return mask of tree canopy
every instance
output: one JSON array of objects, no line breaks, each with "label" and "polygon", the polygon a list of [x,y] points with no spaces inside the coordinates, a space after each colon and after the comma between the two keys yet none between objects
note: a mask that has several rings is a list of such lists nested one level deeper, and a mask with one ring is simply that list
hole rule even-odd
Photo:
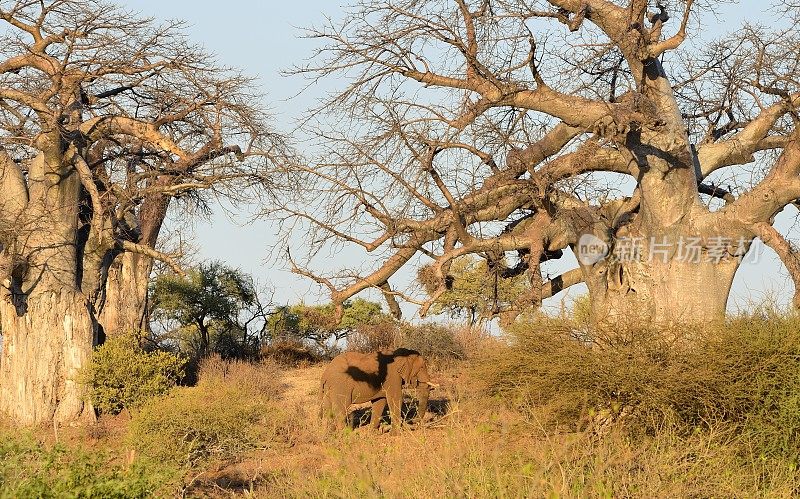
[{"label": "tree canopy", "polygon": [[159,327],[156,336],[161,342],[172,340],[201,357],[211,353],[218,353],[226,357],[243,357],[257,350],[264,338],[270,304],[263,304],[257,288],[250,276],[237,269],[227,267],[218,262],[200,264],[183,276],[168,274],[161,275],[153,283],[151,293],[151,320]]},{"label": "tree canopy", "polygon": [[[275,210],[276,217],[293,217],[308,236],[308,263],[291,260],[294,270],[327,288],[336,304],[370,288],[420,304],[423,315],[447,289],[455,259],[476,254],[508,277],[527,274],[527,291],[491,314],[511,318],[572,285],[585,282],[590,292],[594,317],[617,317],[635,312],[653,320],[703,320],[722,317],[735,271],[756,236],[776,251],[796,282],[800,282],[800,261],[786,238],[773,225],[775,215],[800,198],[800,129],[796,126],[800,92],[798,10],[793,2],[774,2],[775,23],[768,26],[749,25],[715,40],[702,36],[704,23],[714,22],[714,2],[688,0],[656,4],[647,0],[403,0],[395,2],[361,0],[342,21],[312,29],[311,34],[325,43],[309,65],[297,68],[299,74],[348,82],[310,116],[308,130],[315,134],[323,154],[313,166],[302,168],[304,191]],[[394,284],[401,268],[428,260],[437,290],[426,298]],[[365,252],[364,265],[343,269],[320,269],[312,264],[315,254],[330,247]],[[549,279],[542,276],[541,262],[598,246],[606,248],[601,258],[580,260],[578,267]]]},{"label": "tree canopy", "polygon": [[333,304],[317,305],[298,304],[277,308],[269,317],[266,327],[271,339],[301,341],[310,340],[324,348],[328,348],[330,342],[335,343],[344,339],[360,326],[372,324],[387,319],[380,304],[359,298],[342,303],[342,314],[337,317],[336,308]]},{"label": "tree canopy", "polygon": [[429,310],[431,314],[448,314],[454,317],[465,316],[470,324],[474,325],[483,318],[491,317],[494,310],[499,310],[512,304],[519,295],[525,292],[526,284],[524,275],[519,274],[511,279],[504,275],[507,266],[501,265],[489,270],[486,260],[469,255],[455,259],[451,265],[449,274],[450,282],[443,289],[438,286],[433,265],[423,266],[418,273],[418,280],[426,292],[435,298]]}]

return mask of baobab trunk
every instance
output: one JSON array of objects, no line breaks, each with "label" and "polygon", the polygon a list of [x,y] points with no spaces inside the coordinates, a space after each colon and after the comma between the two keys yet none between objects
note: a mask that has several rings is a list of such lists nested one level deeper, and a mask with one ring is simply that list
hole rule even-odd
[{"label": "baobab trunk", "polygon": [[153,267],[153,260],[148,256],[127,252],[117,256],[109,270],[105,290],[105,300],[98,318],[99,322],[102,326],[104,335],[110,337],[132,331],[140,331],[146,329],[146,313],[149,278]]},{"label": "baobab trunk", "polygon": [[[105,336],[110,337],[132,331],[139,331],[147,329],[147,300],[149,280],[153,269],[153,259],[147,255],[126,252],[116,256],[109,270],[105,288],[105,299],[99,317]],[[148,248],[155,249],[170,203],[170,197],[159,194],[145,196],[139,212],[138,243]],[[170,180],[165,176],[154,179],[154,186],[166,186]]]},{"label": "baobab trunk", "polygon": [[706,323],[723,319],[737,265],[730,262],[710,263],[690,265],[680,262],[665,264],[632,263],[625,265],[615,265],[609,271],[608,281],[596,286],[589,285],[591,294],[592,314],[596,321],[611,321],[637,319],[656,324],[677,324]]},{"label": "baobab trunk", "polygon": [[[0,289],[0,321],[3,337],[3,348],[0,360],[0,411],[17,424],[32,425],[50,421],[63,422],[75,420],[83,414],[92,415],[82,400],[76,375],[91,353],[97,329],[90,300],[81,289],[82,275],[98,273],[85,264],[89,259],[85,250],[87,222],[82,220],[85,205],[82,201],[84,194],[79,177],[66,160],[60,147],[55,146],[38,155],[30,164],[27,189],[21,187],[8,194],[18,208],[12,213],[5,204],[3,214],[15,222],[0,255],[0,266],[3,270],[3,285]],[[5,175],[20,175],[19,170],[6,163]]]},{"label": "baobab trunk", "polygon": [[75,420],[82,415],[90,417],[94,414],[82,399],[80,387],[76,379],[77,374],[91,354],[95,330],[85,296],[67,287],[60,290],[49,289],[35,292],[27,297],[25,312],[21,314],[10,300],[0,301],[0,322],[3,334],[3,349],[0,361],[0,411],[10,417],[12,422],[22,425],[35,425],[52,420],[61,423]]},{"label": "baobab trunk", "polygon": [[[264,127],[262,110],[242,104],[250,93],[249,82],[216,67],[204,52],[191,47],[174,26],[160,27],[108,5],[76,0],[32,3],[20,0],[3,7],[5,48],[0,63],[3,138],[0,147],[0,313],[4,346],[0,363],[0,409],[22,424],[71,420],[84,412],[74,373],[84,365],[106,322],[109,333],[141,327],[151,259],[173,260],[153,249],[170,198],[242,179],[243,188],[257,187],[268,170],[262,151],[285,151],[280,139]],[[129,256],[127,251],[148,257]],[[155,32],[160,43],[152,43]]]},{"label": "baobab trunk", "polygon": [[735,274],[751,242],[743,238],[713,236],[705,239],[687,236],[675,238],[661,246],[644,244],[634,251],[618,250],[625,240],[618,240],[609,257],[591,265],[582,265],[590,293],[593,321],[597,323],[614,324],[626,323],[660,325],[691,324],[704,324],[724,319],[728,300]]}]

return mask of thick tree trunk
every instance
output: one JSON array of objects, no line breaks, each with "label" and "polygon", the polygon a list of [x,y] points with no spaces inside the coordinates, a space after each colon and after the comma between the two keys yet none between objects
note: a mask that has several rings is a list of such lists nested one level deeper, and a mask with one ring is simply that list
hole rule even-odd
[{"label": "thick tree trunk", "polygon": [[[651,256],[647,247],[638,259],[623,260],[611,258],[590,266],[583,267],[591,299],[593,322],[608,324],[647,324],[654,325],[701,324],[720,320],[724,318],[733,280],[743,255],[731,255],[730,250],[721,258],[710,257],[706,247],[698,251],[695,257],[673,253],[666,256],[660,254]],[[671,247],[675,248],[679,243],[677,238]]]},{"label": "thick tree trunk", "polygon": [[0,300],[0,322],[3,334],[3,347],[0,362],[0,411],[10,417],[13,422],[22,425],[34,425],[53,420],[59,423],[72,421],[83,415],[91,418],[94,412],[82,401],[80,388],[75,375],[91,354],[94,336],[93,321],[84,296],[65,286],[61,291],[36,291],[27,297],[25,314],[20,315],[11,300],[6,299]]},{"label": "thick tree trunk", "polygon": [[[110,268],[105,288],[105,301],[99,317],[105,335],[110,337],[133,330],[143,330],[147,328],[146,319],[146,311],[149,280],[153,267],[153,259],[144,255],[126,252],[116,257]],[[160,194],[145,197],[139,212],[137,243],[149,248],[155,249],[169,206],[171,198]],[[154,180],[155,187],[168,185],[170,178],[160,177]]]},{"label": "thick tree trunk", "polygon": [[[105,290],[105,300],[98,319],[106,336],[110,337],[134,330],[139,331],[147,328],[146,317],[147,298],[149,281],[153,268],[153,259],[145,255],[127,252],[116,257],[109,270]],[[138,226],[135,230],[138,234],[137,243],[155,250],[171,198],[160,194],[145,196],[139,212]],[[154,186],[168,185],[170,178],[160,177],[154,180]]]},{"label": "thick tree trunk", "polygon": [[140,331],[146,329],[146,315],[147,297],[149,280],[153,265],[153,260],[148,256],[127,252],[117,256],[109,270],[105,290],[105,301],[98,319],[106,336],[110,337],[132,331]]},{"label": "thick tree trunk", "polygon": [[[3,250],[4,285],[0,290],[0,323],[3,335],[3,350],[0,359],[0,411],[20,425],[32,425],[52,421],[59,423],[77,420],[81,415],[94,416],[81,399],[81,390],[75,375],[90,356],[96,337],[96,323],[91,305],[80,285],[81,277],[87,270],[84,259],[85,242],[92,237],[84,235],[88,224],[81,220],[81,185],[78,175],[64,160],[61,149],[57,145],[36,157],[30,164],[28,179],[30,196],[25,211],[17,222],[18,233],[8,239],[8,247]],[[61,144],[54,136],[53,143]]]}]

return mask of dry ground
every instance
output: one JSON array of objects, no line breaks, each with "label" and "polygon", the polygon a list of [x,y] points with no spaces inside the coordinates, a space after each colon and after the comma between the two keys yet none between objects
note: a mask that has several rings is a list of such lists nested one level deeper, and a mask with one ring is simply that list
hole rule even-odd
[{"label": "dry ground", "polygon": [[281,405],[292,413],[293,426],[288,432],[285,445],[251,452],[236,463],[207,470],[188,491],[188,495],[227,497],[242,495],[253,497],[401,497],[406,498],[457,497],[792,497],[800,492],[797,467],[773,467],[768,474],[758,461],[743,468],[730,450],[725,436],[700,433],[683,437],[667,432],[650,439],[633,441],[613,428],[601,435],[590,431],[580,433],[545,431],[532,412],[511,409],[507,401],[487,395],[474,380],[469,362],[455,362],[433,367],[434,380],[443,386],[431,395],[432,414],[422,427],[395,434],[373,432],[367,427],[336,433],[325,433],[317,421],[319,379],[324,365],[284,370]]},{"label": "dry ground", "polygon": [[[476,373],[470,360],[431,365],[434,381],[443,385],[431,394],[431,415],[422,426],[395,434],[375,432],[366,427],[338,432],[325,432],[317,419],[319,382],[324,364],[298,368],[250,367],[280,383],[280,389],[271,391],[271,399],[259,428],[275,421],[278,429],[256,447],[223,460],[197,462],[159,490],[165,497],[318,497],[323,498],[380,497],[403,498],[460,497],[792,497],[800,493],[800,478],[796,464],[767,466],[756,457],[745,466],[735,458],[728,437],[710,432],[682,436],[668,432],[635,441],[613,428],[606,434],[545,430],[535,415],[517,402],[488,395],[475,380]],[[131,453],[129,415],[123,414],[114,418],[103,418],[96,427],[61,431],[59,441],[94,451],[108,451],[114,462],[129,465],[141,457]],[[263,378],[245,370],[241,379],[233,379],[236,390]],[[209,407],[200,388],[184,388],[199,403],[190,407]]]},{"label": "dry ground", "polygon": [[[429,403],[430,411],[423,426],[394,435],[386,433],[386,424],[378,434],[365,425],[369,416],[369,403],[351,407],[355,415],[357,429],[334,434],[326,432],[319,424],[318,418],[320,381],[325,365],[320,364],[305,367],[289,368],[283,371],[280,404],[292,413],[296,423],[295,434],[289,436],[289,443],[285,448],[253,451],[236,463],[202,472],[190,488],[191,494],[219,496],[253,493],[257,496],[284,496],[307,495],[295,489],[297,477],[318,478],[327,474],[340,474],[344,470],[357,473],[372,473],[361,466],[369,462],[369,448],[380,454],[404,441],[411,441],[421,446],[427,441],[447,435],[447,420],[458,412],[453,398],[457,391],[455,385],[457,373],[441,374],[436,379],[444,384],[431,395]],[[336,491],[308,490],[307,494],[324,496],[347,497],[345,490],[340,496]],[[358,447],[358,458],[346,455],[344,448]]]},{"label": "dry ground", "polygon": [[312,410],[317,408],[316,398],[319,393],[320,380],[325,367],[324,363],[308,367],[304,367],[288,370],[283,378],[284,390],[282,394],[282,400],[289,406],[297,406],[302,408],[304,412],[309,411],[309,417],[315,412]]}]

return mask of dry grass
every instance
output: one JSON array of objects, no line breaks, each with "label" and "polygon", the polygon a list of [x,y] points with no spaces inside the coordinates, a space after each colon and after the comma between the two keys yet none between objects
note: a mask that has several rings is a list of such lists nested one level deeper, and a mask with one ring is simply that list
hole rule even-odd
[{"label": "dry grass", "polygon": [[797,492],[797,478],[788,467],[782,477],[776,477],[769,483],[763,483],[758,466],[743,469],[719,443],[708,437],[677,438],[673,436],[637,443],[615,434],[596,441],[584,435],[566,434],[538,439],[527,433],[511,431],[499,423],[483,422],[477,425],[464,421],[443,431],[423,430],[412,435],[386,436],[355,434],[325,442],[328,450],[312,468],[279,467],[263,474],[263,480],[254,487],[256,495],[266,497],[528,497],[722,497],[753,496],[788,497]]},{"label": "dry grass", "polygon": [[139,452],[150,458],[192,468],[211,463],[222,463],[238,459],[240,455],[252,449],[277,444],[288,426],[287,415],[278,404],[278,397],[282,389],[280,370],[274,362],[252,363],[238,361],[228,362],[212,356],[200,365],[198,386],[176,388],[166,396],[149,402],[134,414],[130,427],[128,443]]},{"label": "dry grass", "polygon": [[283,373],[280,366],[274,359],[268,358],[258,362],[253,362],[234,360],[224,360],[217,354],[202,361],[199,367],[198,374],[199,379],[197,384],[197,388],[233,387],[252,395],[257,395],[272,398],[277,397],[282,390],[281,378]]},{"label": "dry grass", "polygon": [[[797,469],[784,462],[766,461],[754,456],[747,464],[733,451],[740,447],[736,436],[719,427],[683,436],[670,427],[651,437],[633,438],[618,426],[601,436],[588,432],[547,432],[529,412],[516,410],[508,401],[472,390],[474,383],[461,365],[439,375],[445,386],[433,403],[448,402],[447,411],[431,419],[425,428],[396,435],[374,433],[366,429],[327,435],[300,410],[292,448],[257,451],[240,463],[218,471],[197,485],[203,493],[224,495],[218,487],[233,484],[257,497],[613,497],[715,497],[755,496],[790,497],[800,491]],[[306,387],[311,376],[303,371],[288,374],[302,380],[297,383]]]},{"label": "dry grass", "polygon": [[[518,335],[508,344],[474,335],[469,360],[442,362],[433,376],[443,387],[432,394],[433,415],[422,428],[397,434],[377,434],[366,428],[334,434],[324,432],[315,417],[321,365],[299,368],[208,361],[202,368],[198,387],[181,389],[153,409],[150,417],[164,425],[143,428],[134,420],[128,433],[139,443],[148,439],[164,448],[185,442],[186,428],[214,429],[205,434],[213,450],[188,461],[169,453],[153,456],[168,466],[183,465],[182,478],[161,487],[166,495],[277,497],[789,497],[800,494],[798,465],[781,445],[798,442],[793,423],[800,410],[792,404],[794,362],[800,362],[800,355],[792,357],[800,340],[795,323],[741,319],[730,327],[729,333],[707,344],[717,352],[713,358],[706,351],[703,364],[688,351],[679,363],[658,353],[652,343],[636,356],[629,341],[624,350],[594,358],[594,350],[543,342],[541,336]],[[640,410],[640,419],[620,417],[623,406],[637,404],[662,409]],[[549,360],[536,367],[529,361],[545,354]],[[111,452],[125,452],[110,440]],[[690,373],[703,381],[687,382]]]},{"label": "dry grass", "polygon": [[[231,486],[256,497],[612,497],[792,497],[800,492],[800,478],[794,461],[762,455],[760,444],[744,435],[739,427],[722,421],[687,433],[683,427],[660,420],[657,432],[632,434],[626,421],[616,421],[600,433],[595,426],[582,431],[558,431],[537,417],[541,414],[507,394],[493,393],[477,388],[486,384],[475,364],[496,364],[497,359],[493,356],[451,363],[436,375],[443,385],[430,402],[441,410],[423,428],[395,435],[374,433],[365,428],[333,435],[322,432],[313,417],[316,383],[321,367],[287,371],[287,406],[296,417],[291,447],[254,452],[244,461],[218,471],[197,484],[201,493],[224,495],[220,487],[230,490]],[[492,343],[491,348],[479,348],[487,355],[498,352],[499,345]]]}]

